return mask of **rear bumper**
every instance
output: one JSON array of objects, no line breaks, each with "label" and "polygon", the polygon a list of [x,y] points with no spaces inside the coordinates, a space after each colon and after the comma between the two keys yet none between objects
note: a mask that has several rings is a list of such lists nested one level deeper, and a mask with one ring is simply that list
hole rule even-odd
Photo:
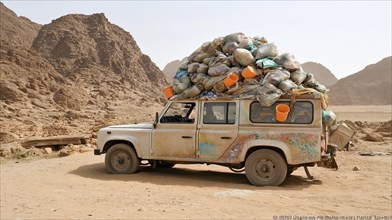
[{"label": "rear bumper", "polygon": [[100,149],[94,149],[94,155],[100,155],[101,154]]}]

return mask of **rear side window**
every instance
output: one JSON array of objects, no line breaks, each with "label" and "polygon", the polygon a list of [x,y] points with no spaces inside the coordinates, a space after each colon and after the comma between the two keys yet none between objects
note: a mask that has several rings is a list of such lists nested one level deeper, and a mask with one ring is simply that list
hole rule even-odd
[{"label": "rear side window", "polygon": [[203,123],[206,124],[235,124],[236,114],[236,103],[232,102],[214,102],[210,103],[206,103],[204,104],[203,113]]},{"label": "rear side window", "polygon": [[255,102],[251,103],[250,112],[250,118],[251,122],[256,123],[269,123],[292,124],[311,124],[313,121],[313,105],[311,102],[303,101],[297,101],[294,106],[290,111],[289,115],[286,121],[282,123],[277,121],[275,116],[276,112],[275,111],[276,105],[281,104],[285,104],[290,105],[290,102],[279,101],[275,103],[269,107],[262,107],[259,102]]}]

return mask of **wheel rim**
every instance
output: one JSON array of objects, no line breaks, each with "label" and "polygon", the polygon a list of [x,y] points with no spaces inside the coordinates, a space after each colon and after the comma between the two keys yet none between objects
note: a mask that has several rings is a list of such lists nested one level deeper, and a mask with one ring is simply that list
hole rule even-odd
[{"label": "wheel rim", "polygon": [[257,164],[256,162],[255,169],[255,170],[258,176],[263,179],[268,180],[272,178],[276,175],[276,169],[275,165],[272,160],[266,159],[260,159]]},{"label": "wheel rim", "polygon": [[114,152],[111,158],[111,163],[113,167],[114,168],[118,170],[125,170],[131,166],[131,160],[129,154],[123,151],[118,151]]}]

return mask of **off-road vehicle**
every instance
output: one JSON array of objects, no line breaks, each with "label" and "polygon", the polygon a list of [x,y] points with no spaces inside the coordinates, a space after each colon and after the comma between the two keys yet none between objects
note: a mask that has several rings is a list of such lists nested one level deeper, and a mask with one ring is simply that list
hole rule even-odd
[{"label": "off-road vehicle", "polygon": [[[301,166],[325,166],[337,168],[334,158],[335,152],[332,146],[327,148],[327,135],[322,124],[322,117],[321,98],[318,93],[297,96],[294,103],[288,96],[284,96],[270,107],[264,107],[255,99],[183,100],[169,101],[160,114],[156,113],[155,122],[112,126],[100,129],[98,133],[98,145],[93,154],[99,155],[106,152],[105,161],[107,169],[110,173],[136,173],[140,166],[148,163],[153,167],[163,167],[170,168],[177,164],[184,163],[215,164],[228,167],[234,171],[244,171],[248,179],[253,185],[280,185],[290,173]],[[276,108],[277,104],[286,104],[292,107],[285,122],[277,122],[276,117]]]}]

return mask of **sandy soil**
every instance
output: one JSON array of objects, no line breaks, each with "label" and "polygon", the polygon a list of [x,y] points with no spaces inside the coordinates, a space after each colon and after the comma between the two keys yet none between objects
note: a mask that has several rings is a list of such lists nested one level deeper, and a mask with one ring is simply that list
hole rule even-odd
[{"label": "sandy soil", "polygon": [[[392,155],[386,155],[392,151],[392,142],[390,138],[383,142],[373,142],[359,141],[350,152],[338,152],[337,160],[340,168],[336,171],[315,167],[309,169],[316,180],[308,180],[302,168],[296,171],[279,187],[257,187],[250,185],[243,173],[234,173],[224,167],[200,165],[176,165],[172,170],[154,170],[144,166],[139,173],[131,175],[112,175],[106,173],[104,165],[104,155],[95,156],[91,153],[75,154],[68,157],[28,161],[24,160],[3,160],[1,164],[1,196],[0,219],[271,219],[275,216],[282,220],[286,216],[290,217],[301,216],[320,218],[343,216],[388,216],[392,219]],[[360,156],[358,152],[375,150],[386,154],[378,156]],[[354,166],[360,170],[354,171]]]},{"label": "sandy soil", "polygon": [[328,108],[335,112],[339,120],[364,121],[373,122],[388,121],[392,119],[392,105],[382,105],[374,106],[376,105],[373,105],[369,106],[332,106]]}]

